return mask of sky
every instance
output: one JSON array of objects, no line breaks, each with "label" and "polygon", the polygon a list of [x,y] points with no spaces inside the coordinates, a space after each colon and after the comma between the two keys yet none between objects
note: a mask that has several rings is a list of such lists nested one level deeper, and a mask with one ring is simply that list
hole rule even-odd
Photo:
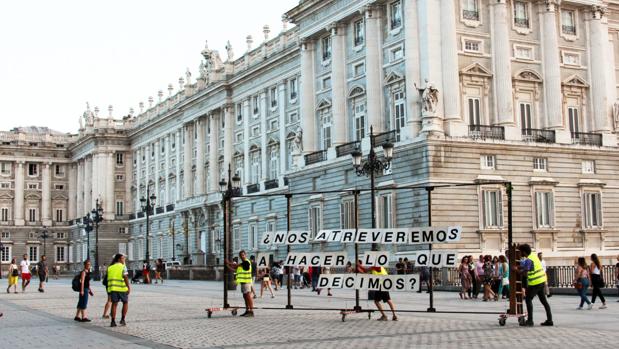
[{"label": "sky", "polygon": [[208,39],[209,48],[218,50],[223,60],[226,56],[225,45],[229,39],[237,59],[247,50],[246,35],[252,34],[255,48],[265,39],[261,29],[267,23],[271,29],[270,37],[276,36],[282,29],[281,15],[297,5],[299,0],[113,0],[101,1],[79,0],[24,0],[20,1],[1,1],[0,6],[0,130],[6,131],[18,126],[46,126],[58,131],[76,133],[79,127],[79,119],[89,101],[91,108],[98,105],[101,116],[108,116],[108,106],[113,105],[113,117],[118,118],[128,114],[130,106],[139,111],[138,104],[152,96],[157,100],[157,92],[162,89],[167,97],[167,84],[172,83],[176,92],[179,77],[184,76],[187,68],[191,70],[193,79],[198,76],[198,67],[202,58],[200,53]]}]

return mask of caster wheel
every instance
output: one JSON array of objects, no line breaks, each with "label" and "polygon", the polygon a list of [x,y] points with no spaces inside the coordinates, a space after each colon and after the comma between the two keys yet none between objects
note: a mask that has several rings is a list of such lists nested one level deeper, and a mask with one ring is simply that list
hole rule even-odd
[{"label": "caster wheel", "polygon": [[506,323],[506,319],[502,318],[500,319],[499,320],[499,325],[501,326],[505,326]]},{"label": "caster wheel", "polygon": [[210,311],[207,312],[207,317],[210,318],[211,318],[212,314],[212,312]]},{"label": "caster wheel", "polygon": [[231,311],[231,314],[234,316],[238,315],[237,314],[237,310],[235,309]]},{"label": "caster wheel", "polygon": [[521,326],[525,324],[526,321],[524,317],[519,317],[518,320],[519,325],[521,325]]}]

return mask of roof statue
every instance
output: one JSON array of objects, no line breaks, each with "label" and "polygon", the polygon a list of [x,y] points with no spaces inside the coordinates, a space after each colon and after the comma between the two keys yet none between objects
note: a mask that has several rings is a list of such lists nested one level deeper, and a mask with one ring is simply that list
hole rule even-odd
[{"label": "roof statue", "polygon": [[232,62],[234,58],[234,52],[231,44],[229,40],[228,40],[226,45],[225,47],[227,54],[227,58],[228,62]]}]

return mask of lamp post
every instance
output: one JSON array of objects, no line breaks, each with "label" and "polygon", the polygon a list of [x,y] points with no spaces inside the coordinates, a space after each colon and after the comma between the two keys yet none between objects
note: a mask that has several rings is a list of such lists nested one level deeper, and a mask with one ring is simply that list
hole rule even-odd
[{"label": "lamp post", "polygon": [[[4,253],[4,249],[3,251],[4,246],[2,242],[0,240],[0,258]],[[2,279],[2,271],[1,258],[0,260],[0,279]],[[7,275],[7,279],[9,276],[11,275]],[[8,259],[8,255],[7,253],[7,257]]]},{"label": "lamp post", "polygon": [[[363,163],[362,159],[363,153],[358,149],[357,149],[351,153],[353,165],[358,176],[368,176],[370,179],[371,201],[371,219],[372,229],[376,228],[376,212],[375,189],[375,174],[378,174],[385,170],[389,169],[391,165],[391,161],[393,157],[393,144],[388,140],[382,144],[384,159],[380,160],[374,150],[375,146],[375,142],[373,134],[373,129],[371,125],[370,130],[370,150],[366,160]],[[374,243],[372,245],[372,251],[378,251],[378,244]]]},{"label": "lamp post", "polygon": [[224,267],[224,308],[229,308],[228,299],[228,290],[229,286],[234,287],[230,279],[232,275],[225,264],[231,258],[232,250],[229,236],[231,229],[230,229],[232,209],[232,198],[235,197],[240,196],[242,193],[240,186],[240,177],[236,174],[232,177],[231,166],[232,165],[228,164],[228,182],[224,178],[219,182],[222,199],[223,216],[224,220],[223,225],[224,230],[223,243],[224,247],[223,251]]},{"label": "lamp post", "polygon": [[48,232],[47,227],[43,226],[43,230],[40,235],[39,238],[43,239],[44,243],[44,248],[43,255],[46,255],[46,240],[51,237]]},{"label": "lamp post", "polygon": [[150,189],[148,186],[147,189],[146,198],[142,197],[140,200],[141,204],[142,212],[144,212],[146,216],[146,244],[145,259],[148,266],[150,263],[149,238],[150,231],[149,216],[153,214],[156,201],[156,197],[154,194],[150,194]]},{"label": "lamp post", "polygon": [[176,250],[175,237],[175,230],[174,221],[172,220],[170,220],[170,233],[172,237],[172,261],[175,261]]},{"label": "lamp post", "polygon": [[86,259],[90,259],[90,233],[93,229],[93,221],[90,216],[90,213],[87,213],[83,218],[83,226],[87,236],[87,254]]},{"label": "lamp post", "polygon": [[95,233],[95,262],[94,267],[95,271],[94,276],[94,280],[98,281],[100,280],[99,259],[98,246],[99,248],[99,236],[98,234],[99,224],[103,219],[103,210],[100,203],[98,198],[95,203],[95,208],[91,211],[92,221],[94,223]]}]

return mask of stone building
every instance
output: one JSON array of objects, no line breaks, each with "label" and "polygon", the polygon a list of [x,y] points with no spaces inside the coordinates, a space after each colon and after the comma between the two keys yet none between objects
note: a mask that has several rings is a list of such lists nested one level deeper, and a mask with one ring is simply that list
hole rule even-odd
[{"label": "stone building", "polygon": [[[141,103],[139,113],[115,121],[87,110],[81,119],[80,132],[67,147],[73,171],[69,171],[68,211],[73,234],[69,240],[71,262],[83,260],[85,235],[77,223],[99,198],[107,215],[103,225],[107,252],[125,251],[135,267],[145,258],[146,224],[139,199],[153,193],[157,196],[155,214],[150,218],[150,258],[178,259],[190,264],[221,264],[222,228],[221,199],[218,182],[227,176],[228,167],[240,176],[244,195],[263,195],[235,199],[232,230],[233,250],[271,251],[276,259],[285,255],[285,250],[259,244],[263,232],[287,229],[286,198],[274,194],[305,192],[292,198],[292,230],[312,230],[351,227],[354,215],[350,189],[364,189],[359,198],[360,226],[371,226],[370,201],[376,200],[378,227],[421,226],[428,222],[428,195],[422,186],[434,186],[431,209],[433,225],[461,224],[465,230],[462,241],[448,247],[469,253],[499,253],[507,244],[507,194],[498,181],[511,181],[514,189],[513,227],[515,242],[530,242],[555,264],[570,263],[574,256],[596,252],[608,258],[619,251],[619,199],[617,131],[619,124],[616,74],[619,2],[598,0],[388,0],[304,0],[285,14],[284,30],[274,37],[265,25],[263,41],[255,47],[253,38],[248,35],[246,51],[237,59],[230,44],[223,55],[206,45],[195,80],[189,71],[174,85]],[[377,147],[387,139],[396,145],[391,167],[376,176],[377,195],[370,197],[368,178],[357,176],[349,153],[357,148],[368,154],[371,128]],[[352,252],[353,245],[334,246],[317,243],[295,249],[346,249]],[[438,189],[445,184],[474,185]],[[286,21],[296,25],[287,30]]]}]

